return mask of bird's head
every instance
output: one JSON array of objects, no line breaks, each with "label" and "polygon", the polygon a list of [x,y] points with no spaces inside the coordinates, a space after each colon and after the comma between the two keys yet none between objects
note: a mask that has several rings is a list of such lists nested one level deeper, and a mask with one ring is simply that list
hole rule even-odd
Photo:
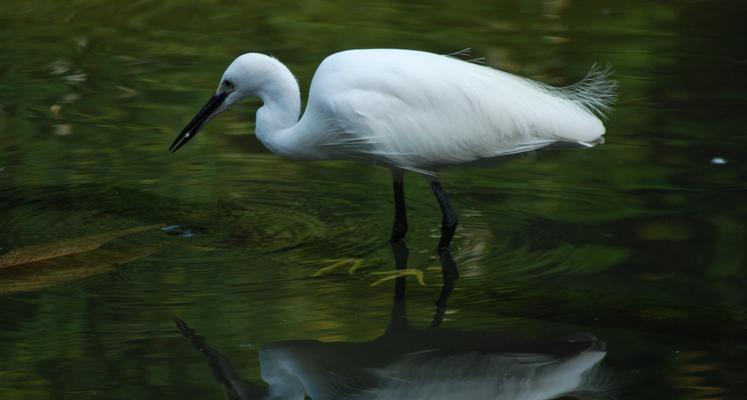
[{"label": "bird's head", "polygon": [[205,124],[219,114],[246,97],[253,97],[258,96],[267,77],[271,75],[271,69],[274,63],[268,62],[270,57],[262,54],[254,53],[248,53],[240,56],[233,61],[225,71],[214,94],[185,127],[173,142],[169,149],[173,153],[194,137]]}]

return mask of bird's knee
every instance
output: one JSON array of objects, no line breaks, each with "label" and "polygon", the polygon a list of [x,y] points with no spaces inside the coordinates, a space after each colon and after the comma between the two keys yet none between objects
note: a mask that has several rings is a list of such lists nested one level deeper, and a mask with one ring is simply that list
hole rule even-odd
[{"label": "bird's knee", "polygon": [[456,230],[458,224],[458,220],[456,216],[454,215],[445,215],[443,220],[442,221],[442,230],[452,232]]},{"label": "bird's knee", "polygon": [[392,231],[390,242],[393,243],[400,241],[404,238],[408,230],[408,224],[405,222],[401,222],[397,221],[393,226]]}]

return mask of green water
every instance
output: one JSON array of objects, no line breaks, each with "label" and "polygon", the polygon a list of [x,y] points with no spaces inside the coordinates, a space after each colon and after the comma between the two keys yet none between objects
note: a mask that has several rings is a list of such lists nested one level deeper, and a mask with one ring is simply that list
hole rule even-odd
[{"label": "green water", "polygon": [[[294,163],[270,154],[252,135],[256,100],[220,116],[183,150],[169,155],[168,144],[213,91],[224,68],[238,54],[251,50],[275,55],[297,75],[304,98],[315,67],[327,54],[348,48],[397,47],[448,53],[471,46],[474,56],[514,73],[561,85],[578,80],[593,63],[612,64],[621,87],[619,101],[607,124],[607,143],[590,150],[545,152],[490,168],[446,169],[441,180],[461,220],[451,251],[461,273],[442,323],[443,328],[522,337],[556,337],[588,331],[608,345],[603,367],[611,397],[629,399],[739,399],[747,397],[747,232],[747,117],[747,31],[743,1],[644,1],[302,2],[266,2],[92,1],[52,2],[7,0],[0,5],[0,399],[141,399],[223,398],[207,361],[176,329],[173,318],[181,318],[230,359],[237,375],[259,383],[259,347],[290,339],[369,343],[386,330],[393,301],[393,281],[377,284],[395,265],[387,240],[393,213],[388,170],[350,162]],[[430,325],[443,278],[435,250],[441,215],[424,179],[408,174],[406,184],[410,222],[408,267],[422,271],[425,287],[409,277],[406,299],[408,321],[417,328]]]}]

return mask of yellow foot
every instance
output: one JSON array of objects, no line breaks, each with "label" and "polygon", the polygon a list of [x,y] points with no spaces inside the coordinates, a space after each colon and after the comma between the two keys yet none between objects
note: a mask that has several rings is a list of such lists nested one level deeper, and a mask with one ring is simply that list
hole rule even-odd
[{"label": "yellow foot", "polygon": [[397,270],[382,272],[374,272],[370,275],[388,275],[372,283],[371,286],[375,286],[387,281],[393,280],[401,277],[410,276],[414,276],[419,284],[422,286],[425,286],[424,277],[423,271],[418,269],[412,268],[406,268]]},{"label": "yellow foot", "polygon": [[316,271],[311,277],[318,277],[332,272],[338,269],[349,265],[348,272],[352,274],[359,269],[363,267],[363,259],[355,258],[347,258],[343,259],[335,259],[325,260],[326,262],[330,262],[331,264]]}]

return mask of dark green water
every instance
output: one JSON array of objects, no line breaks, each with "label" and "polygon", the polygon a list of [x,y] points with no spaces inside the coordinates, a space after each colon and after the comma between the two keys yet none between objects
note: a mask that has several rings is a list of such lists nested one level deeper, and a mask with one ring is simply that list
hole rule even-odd
[{"label": "dark green water", "polygon": [[[441,326],[460,332],[485,332],[496,337],[556,337],[587,331],[606,343],[604,395],[625,399],[738,399],[747,398],[747,232],[747,117],[747,8],[742,1],[680,1],[637,2],[557,1],[409,2],[205,2],[198,6],[176,1],[3,2],[0,6],[0,399],[144,399],[223,398],[206,359],[177,330],[172,319],[180,317],[230,360],[238,376],[259,383],[259,347],[291,339],[369,343],[384,333],[392,311],[394,282],[375,283],[396,264],[387,240],[393,213],[388,170],[349,162],[300,163],[283,160],[266,151],[252,135],[255,101],[216,118],[199,137],[174,156],[165,151],[173,138],[210,94],[226,65],[242,51],[273,53],[297,75],[305,96],[314,67],[327,55],[347,48],[396,47],[448,53],[465,47],[508,71],[561,85],[581,78],[592,63],[613,64],[621,98],[607,124],[607,144],[588,150],[545,152],[488,169],[465,168],[445,170],[441,180],[461,219],[451,252],[461,273]],[[443,278],[435,249],[441,216],[425,181],[411,174],[406,181],[410,221],[408,266],[423,272],[425,287],[409,277],[406,297],[407,317],[414,328],[430,325]],[[183,224],[170,233],[159,228]],[[342,262],[337,269],[318,270]]]}]

